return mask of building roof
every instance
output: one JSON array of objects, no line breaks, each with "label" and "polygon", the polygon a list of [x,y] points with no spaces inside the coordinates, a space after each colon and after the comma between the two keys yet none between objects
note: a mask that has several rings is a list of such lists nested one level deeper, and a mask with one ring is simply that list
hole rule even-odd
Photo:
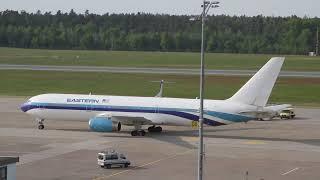
[{"label": "building roof", "polygon": [[19,162],[19,157],[6,157],[0,156],[0,166],[3,166],[14,163]]}]

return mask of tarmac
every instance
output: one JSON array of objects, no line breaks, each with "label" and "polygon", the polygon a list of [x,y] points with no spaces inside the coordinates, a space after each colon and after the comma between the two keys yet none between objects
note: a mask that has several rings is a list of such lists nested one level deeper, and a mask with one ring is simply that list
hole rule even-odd
[{"label": "tarmac", "polygon": [[[87,122],[45,120],[45,130],[38,130],[36,121],[19,110],[19,105],[24,102],[25,98],[9,97],[0,97],[0,156],[20,156],[20,161],[17,165],[17,179],[29,180],[64,179],[89,179],[100,180],[104,179],[123,180],[129,179],[146,180],[180,179],[187,180],[196,179],[197,173],[197,130],[190,127],[163,126],[164,132],[160,134],[148,134],[144,137],[131,137],[130,133],[131,127],[124,127],[124,131],[118,132],[103,133],[89,132]],[[204,179],[235,180],[245,179],[252,180],[300,180],[320,180],[320,109],[296,108],[297,118],[292,120],[254,121],[216,127],[205,127],[205,156]],[[97,153],[108,148],[115,149],[125,154],[132,164],[129,168],[102,169],[97,164]]]},{"label": "tarmac", "polygon": [[[161,68],[152,68],[124,67],[110,67],[88,66],[65,66],[43,65],[18,65],[4,64],[0,64],[0,70],[23,70],[46,71],[53,71],[76,72],[97,72],[120,73],[130,73],[161,74],[185,75],[199,75],[201,69],[195,69]],[[254,75],[257,71],[251,70],[224,70],[206,69],[206,75],[232,76],[250,76]],[[290,77],[311,78],[320,78],[320,72],[316,71],[281,71],[279,77]]]}]

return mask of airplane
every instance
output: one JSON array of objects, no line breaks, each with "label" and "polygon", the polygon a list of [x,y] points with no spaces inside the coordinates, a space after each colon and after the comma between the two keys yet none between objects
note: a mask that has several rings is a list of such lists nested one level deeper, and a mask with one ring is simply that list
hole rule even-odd
[{"label": "airplane", "polygon": [[[268,120],[272,120],[275,117],[279,117],[281,111],[293,106],[290,104],[280,104],[278,105],[273,105],[265,106],[265,110],[266,109],[270,110],[265,112],[267,113],[263,114],[259,113],[259,117],[257,117],[257,120],[262,121]],[[160,82],[160,86],[159,91],[155,96],[156,97],[163,97],[164,80],[160,80],[162,81],[151,81],[154,82]],[[165,82],[168,83],[175,83],[173,82]],[[197,97],[196,97],[197,99],[199,98]]]},{"label": "airplane", "polygon": [[[198,123],[199,115],[199,99],[172,98],[166,97],[148,97],[126,96],[68,94],[42,94],[30,98],[28,101],[21,105],[21,110],[35,118],[38,122],[38,129],[44,129],[44,119],[82,121],[88,121],[90,130],[97,132],[103,132],[120,131],[122,124],[135,127],[131,132],[131,136],[143,136],[147,133],[143,128],[143,126],[149,125],[148,129],[149,133],[162,131],[161,125],[190,126]],[[225,100],[204,100],[204,124],[210,126],[216,126],[225,125],[233,123],[246,122],[269,116],[276,111],[272,106],[265,107],[284,61],[285,57],[273,57],[243,86],[231,97]]]}]

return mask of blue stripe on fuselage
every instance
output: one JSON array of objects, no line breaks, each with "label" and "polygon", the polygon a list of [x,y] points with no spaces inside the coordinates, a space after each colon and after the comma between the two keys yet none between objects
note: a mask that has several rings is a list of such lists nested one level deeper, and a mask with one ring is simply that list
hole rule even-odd
[{"label": "blue stripe on fuselage", "polygon": [[[52,109],[75,110],[82,110],[103,111],[126,112],[130,112],[153,113],[158,113],[171,115],[176,116],[195,121],[198,121],[199,116],[192,114],[198,111],[194,109],[165,108],[142,107],[128,106],[118,106],[96,105],[74,104],[67,104],[45,103],[32,103],[27,103],[22,105],[21,108],[22,111],[26,112],[32,109],[42,108],[45,109]],[[205,114],[211,116],[219,118],[225,120],[236,122],[245,122],[253,119],[250,117],[239,115],[225,113],[212,111],[205,111]],[[224,123],[218,122],[204,117],[204,123],[208,125],[215,126],[224,125]]]}]

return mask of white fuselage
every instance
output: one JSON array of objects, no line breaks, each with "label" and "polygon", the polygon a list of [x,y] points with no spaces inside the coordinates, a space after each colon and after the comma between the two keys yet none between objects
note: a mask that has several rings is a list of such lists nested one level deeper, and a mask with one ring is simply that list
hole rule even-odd
[{"label": "white fuselage", "polygon": [[[21,109],[36,118],[41,119],[67,120],[86,121],[102,114],[111,116],[134,117],[143,117],[149,120],[154,124],[178,125],[185,126],[190,126],[193,121],[198,121],[199,117],[199,99],[166,98],[154,97],[113,96],[69,94],[42,94],[31,98],[21,106]],[[257,118],[252,116],[238,114],[241,112],[246,111],[254,111],[258,107],[234,102],[226,100],[204,100],[204,124],[215,126],[239,122],[245,122]]]}]

